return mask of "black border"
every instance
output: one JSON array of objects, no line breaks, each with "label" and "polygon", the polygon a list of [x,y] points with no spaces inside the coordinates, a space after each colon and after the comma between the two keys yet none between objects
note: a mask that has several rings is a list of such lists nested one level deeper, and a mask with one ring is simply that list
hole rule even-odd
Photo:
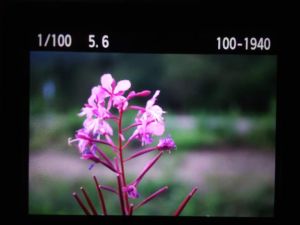
[{"label": "black border", "polygon": [[[156,14],[156,19],[143,17],[143,10],[137,10],[130,5],[119,5],[116,12],[116,5],[108,4],[78,4],[74,5],[64,4],[57,5],[48,3],[44,4],[30,3],[18,3],[7,6],[4,17],[4,53],[3,100],[4,115],[9,115],[9,119],[4,119],[6,139],[5,148],[13,149],[9,154],[9,158],[4,164],[6,175],[5,180],[9,187],[4,186],[7,200],[5,207],[11,221],[20,221],[31,224],[52,224],[57,222],[77,224],[119,223],[138,224],[142,223],[171,224],[180,224],[184,223],[195,224],[280,224],[287,218],[288,206],[286,197],[287,187],[283,182],[288,181],[283,177],[286,173],[288,157],[288,150],[283,151],[282,147],[287,144],[285,131],[287,127],[281,118],[287,115],[283,96],[286,83],[286,79],[282,75],[285,68],[281,62],[285,60],[284,55],[280,48],[277,28],[271,24],[260,24],[211,25],[192,22],[188,19],[178,21],[171,16],[167,22],[155,21],[164,18],[164,8]],[[125,218],[120,216],[106,217],[102,219],[82,216],[28,216],[28,142],[29,134],[28,126],[29,110],[28,106],[29,92],[29,49],[33,47],[32,36],[39,32],[58,32],[67,30],[71,32],[82,31],[98,31],[100,26],[103,32],[124,34],[124,29],[129,35],[136,34],[132,30],[139,30],[145,34],[151,30],[152,35],[161,37],[161,34],[168,33],[155,28],[163,28],[167,25],[174,26],[190,24],[190,28],[179,33],[188,32],[198,34],[204,31],[208,37],[220,32],[224,34],[241,35],[259,35],[263,34],[270,35],[274,38],[275,42],[274,54],[278,54],[278,79],[283,82],[277,82],[277,121],[276,138],[277,142],[276,157],[276,176],[275,213],[273,218],[213,217],[182,217],[178,218],[168,217],[150,217],[146,216],[140,217]],[[155,42],[144,49],[134,49],[130,46],[122,50],[122,45],[108,51],[172,52],[172,47],[165,49],[163,43]],[[190,41],[187,46],[179,46],[176,52],[198,52],[202,50],[207,53],[213,53],[208,45],[206,50],[193,48],[194,41]],[[121,23],[113,21],[107,22],[107,18],[119,13],[118,18],[124,18]],[[140,28],[140,22],[133,22],[139,16],[144,26]],[[192,19],[198,18],[196,12],[192,10]],[[232,53],[222,52],[226,54],[238,54],[245,53],[237,51]],[[27,151],[21,150],[25,146],[27,147]],[[156,7],[151,6],[150,11]],[[173,34],[179,31],[175,29]],[[197,28],[202,30],[196,32]],[[18,138],[14,135],[18,133]]]},{"label": "black border", "polygon": [[[114,31],[116,30],[110,31],[92,28],[92,30],[80,29],[80,31],[71,29],[52,29],[48,30],[44,28],[40,28],[36,31],[29,34],[30,39],[29,48],[34,51],[65,51],[88,52],[113,52],[136,53],[170,53],[209,54],[230,54],[265,55],[276,55],[277,49],[277,42],[276,33],[269,28],[250,30],[233,29],[213,28],[205,27],[199,30],[184,32],[174,31],[150,32],[152,31],[132,32],[128,31],[124,32]],[[40,47],[38,43],[38,35],[42,35],[43,45],[49,34],[57,36],[62,35],[70,35],[72,38],[72,43],[71,47],[58,47],[57,42],[55,47],[51,46],[52,42],[50,40],[47,46]],[[271,46],[270,50],[263,50],[257,49],[255,50],[245,49],[245,45],[244,38],[255,38],[258,40],[261,38],[269,38],[271,41]],[[235,38],[236,42],[243,44],[242,48],[237,46],[234,50],[217,49],[217,37],[226,38]],[[89,48],[88,45],[89,44],[88,39],[89,34],[93,34],[96,35],[94,39],[99,44],[99,48]],[[104,35],[108,35],[108,39],[110,44],[108,48],[103,48],[101,45],[101,37]]]}]

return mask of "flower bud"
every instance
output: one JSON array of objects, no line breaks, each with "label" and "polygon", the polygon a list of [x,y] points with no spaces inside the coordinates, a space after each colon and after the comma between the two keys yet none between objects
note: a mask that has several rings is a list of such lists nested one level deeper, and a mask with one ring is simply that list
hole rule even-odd
[{"label": "flower bud", "polygon": [[161,151],[168,150],[174,150],[176,147],[176,145],[174,141],[170,135],[169,135],[165,138],[160,139],[158,144],[157,146],[158,150],[163,150]]}]

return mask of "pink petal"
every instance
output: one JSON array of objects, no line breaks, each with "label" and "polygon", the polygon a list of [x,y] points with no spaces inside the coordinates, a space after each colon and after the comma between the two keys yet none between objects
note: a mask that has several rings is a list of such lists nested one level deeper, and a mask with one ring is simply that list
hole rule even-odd
[{"label": "pink petal", "polygon": [[129,80],[122,80],[118,82],[116,88],[115,86],[114,94],[118,94],[120,92],[124,92],[128,90],[131,86],[131,84]]},{"label": "pink petal", "polygon": [[109,124],[110,123],[105,122],[107,121],[102,121],[102,123],[100,123],[100,130],[101,134],[107,134],[111,136],[113,135],[113,130]]},{"label": "pink petal", "polygon": [[110,95],[105,91],[105,89],[99,85],[98,87],[99,87],[97,95],[98,99],[98,100],[100,103],[105,101],[103,100]]},{"label": "pink petal", "polygon": [[97,103],[94,102],[97,101],[97,95],[99,91],[99,86],[96,86],[92,88],[91,95],[88,99],[88,104],[92,106],[93,106]]},{"label": "pink petal", "polygon": [[101,79],[101,83],[102,87],[106,89],[110,92],[112,91],[112,85],[114,81],[113,76],[112,78],[111,74],[105,74],[103,75],[102,75]]},{"label": "pink petal", "polygon": [[164,123],[162,122],[154,122],[152,123],[147,126],[147,130],[148,132],[154,134],[152,135],[160,136],[164,133],[165,129]]},{"label": "pink petal", "polygon": [[124,110],[127,108],[128,104],[127,100],[124,96],[120,96],[118,95],[119,96],[114,96],[113,99],[113,103],[114,107],[118,108],[120,111],[121,109]]},{"label": "pink petal", "polygon": [[166,112],[164,111],[163,111],[161,107],[157,105],[156,105],[152,106],[152,107],[148,109],[148,111],[155,120],[162,121],[163,119],[162,114]]},{"label": "pink petal", "polygon": [[88,117],[92,117],[94,113],[93,110],[93,108],[89,107],[84,107],[82,108],[80,113],[78,113],[78,117],[79,115],[81,117],[86,115]]},{"label": "pink petal", "polygon": [[147,96],[151,94],[151,91],[147,90],[146,90],[136,93],[136,96],[140,96],[143,97]]},{"label": "pink petal", "polygon": [[128,95],[127,98],[128,100],[136,96],[136,92],[135,91],[131,91]]},{"label": "pink petal", "polygon": [[151,91],[147,90],[143,90],[145,91],[138,92],[136,93],[135,91],[131,91],[128,95],[127,98],[128,100],[134,97],[143,97],[147,96],[151,94]]},{"label": "pink petal", "polygon": [[147,101],[146,108],[147,109],[151,107],[155,104],[157,96],[159,95],[160,91],[158,90],[156,90],[155,94],[153,96],[150,100]]},{"label": "pink petal", "polygon": [[91,95],[95,95],[95,96],[99,93],[100,89],[100,86],[96,86],[92,88]]}]

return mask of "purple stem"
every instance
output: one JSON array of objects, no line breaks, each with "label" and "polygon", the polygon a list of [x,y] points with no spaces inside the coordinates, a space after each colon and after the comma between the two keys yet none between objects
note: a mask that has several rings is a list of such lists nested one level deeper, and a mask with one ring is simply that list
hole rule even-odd
[{"label": "purple stem", "polygon": [[112,114],[106,119],[118,120],[118,117]]},{"label": "purple stem", "polygon": [[120,202],[122,213],[123,215],[127,215],[125,213],[125,208],[123,196],[122,187],[121,179],[120,175],[117,175],[118,189],[119,196]]},{"label": "purple stem", "polygon": [[143,112],[145,111],[145,108],[141,107],[142,106],[133,105],[128,108],[135,110],[139,110]]},{"label": "purple stem", "polygon": [[119,167],[118,158],[116,157],[114,159],[115,163],[115,167],[119,172]]},{"label": "purple stem", "polygon": [[76,136],[79,138],[81,138],[87,140],[91,142],[94,142],[104,144],[109,146],[115,149],[118,149],[118,147],[115,147],[117,146],[110,144],[112,143],[109,143],[106,141],[94,139],[88,137],[84,135],[80,135],[80,134]]},{"label": "purple stem", "polygon": [[[125,170],[123,158],[123,151],[125,148],[122,143],[123,142],[122,125],[123,111],[121,108],[119,111],[118,131],[118,137],[119,149],[120,167],[120,174],[121,186],[122,188],[127,186],[126,181]],[[128,213],[129,209],[129,205],[128,196],[127,192],[119,192],[120,195],[124,198],[125,206],[125,210],[126,214]]]},{"label": "purple stem", "polygon": [[111,168],[115,168],[114,167],[108,156],[99,148],[96,146],[96,149],[97,151],[107,163],[108,164],[109,164]]},{"label": "purple stem", "polygon": [[86,215],[91,215],[89,211],[88,210],[79,197],[76,192],[73,192],[72,194],[75,199],[79,205]]},{"label": "purple stem", "polygon": [[132,216],[132,215],[134,209],[134,205],[131,203],[129,207],[129,211],[128,215],[131,216]]},{"label": "purple stem", "polygon": [[125,128],[123,128],[123,132],[129,130],[129,129],[140,125],[143,123],[134,123],[130,125]]},{"label": "purple stem", "polygon": [[146,165],[141,173],[136,179],[133,183],[132,185],[133,185],[137,186],[140,182],[144,176],[158,160],[161,156],[162,156],[163,152],[161,152],[156,156]]},{"label": "purple stem", "polygon": [[160,194],[164,192],[164,191],[168,189],[168,186],[166,186],[162,188],[157,191],[149,196],[137,205],[134,207],[134,211],[135,210],[147,203],[156,197]]},{"label": "purple stem", "polygon": [[80,187],[81,190],[85,198],[93,213],[93,215],[98,215],[96,210],[92,202],[87,193],[83,187]]},{"label": "purple stem", "polygon": [[197,187],[194,187],[192,190],[185,198],[181,203],[178,208],[173,215],[174,216],[179,216],[182,211],[185,207],[187,203],[188,203],[191,198],[195,193],[198,189]]},{"label": "purple stem", "polygon": [[125,162],[137,157],[144,154],[152,151],[157,150],[157,147],[149,147],[151,148],[144,149],[137,152],[132,155],[128,158],[124,160]]},{"label": "purple stem", "polygon": [[118,192],[113,188],[108,186],[100,185],[99,184],[99,188],[102,188],[100,189],[105,190],[113,193],[118,195]]},{"label": "purple stem", "polygon": [[[120,200],[120,204],[123,216],[124,215],[126,215],[126,211],[124,203],[123,193],[122,188],[123,187],[121,177],[119,173],[117,176],[118,191],[118,195]],[[114,158],[115,164],[115,165],[118,171],[119,171],[119,163],[117,157]]]},{"label": "purple stem", "polygon": [[113,167],[113,164],[112,166],[110,165],[106,162],[102,160],[98,159],[97,160],[96,162],[99,163],[103,164],[105,166],[111,170],[116,173],[119,173],[118,169],[117,171],[116,168]]},{"label": "purple stem", "polygon": [[97,176],[93,176],[96,186],[96,187],[98,194],[99,199],[102,209],[103,215],[107,215],[106,205],[105,204],[104,198],[102,192],[100,188],[100,186],[96,177]]}]

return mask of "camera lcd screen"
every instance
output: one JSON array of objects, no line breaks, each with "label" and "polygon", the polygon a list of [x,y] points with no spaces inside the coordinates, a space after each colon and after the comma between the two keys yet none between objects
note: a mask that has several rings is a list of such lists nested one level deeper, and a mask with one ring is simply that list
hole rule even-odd
[{"label": "camera lcd screen", "polygon": [[[288,178],[286,169],[289,147],[284,135],[290,135],[284,128],[289,115],[284,115],[283,85],[288,73],[282,64],[283,58],[276,27],[269,25],[250,26],[218,25],[210,26],[199,22],[200,8],[195,7],[188,17],[182,17],[182,8],[176,12],[168,8],[147,6],[152,13],[147,15],[146,10],[123,5],[89,3],[83,4],[41,4],[24,2],[8,4],[4,11],[4,76],[3,129],[6,136],[3,141],[8,147],[5,169],[5,195],[8,199],[6,207],[12,215],[10,219],[32,224],[56,223],[89,224],[145,224],[277,224],[289,212],[283,176]],[[179,29],[180,25],[191,24],[190,28],[184,31]],[[168,31],[173,23],[176,29]],[[112,22],[112,18],[117,18],[117,23]],[[174,16],[166,16],[167,11]]]},{"label": "camera lcd screen", "polygon": [[[274,208],[275,182],[276,85],[276,55],[253,55],[150,53],[30,51],[30,87],[29,178],[29,215],[85,215],[72,193],[76,193],[92,215],[93,212],[79,187],[83,187],[93,203],[98,214],[103,214],[93,176],[101,183],[103,196],[108,215],[122,215],[122,207],[119,200],[118,173],[85,153],[94,154],[93,149],[96,144],[95,157],[107,163],[111,162],[115,168],[114,160],[120,161],[118,134],[119,130],[120,106],[122,110],[122,152],[125,181],[121,188],[135,187],[134,193],[122,191],[130,205],[133,204],[132,216],[172,216],[189,193],[195,188],[197,189],[180,214],[181,216],[222,217],[272,217]],[[162,155],[137,183],[138,178],[150,162],[158,156],[161,151]],[[158,149],[159,144],[172,139],[176,145]],[[136,94],[145,90],[152,92],[144,96],[128,97],[133,90]],[[121,84],[124,80],[131,82],[130,88],[124,87],[120,94],[113,90],[122,89]],[[114,83],[106,84],[102,78],[110,73]],[[138,205],[157,191],[162,191],[145,204]],[[100,104],[101,91],[92,89],[99,86],[106,90]],[[108,137],[117,148],[96,141],[109,141]],[[117,103],[121,95],[125,99],[125,103],[121,105]],[[143,151],[151,148],[155,149],[129,159]],[[83,130],[87,136],[79,138],[78,133]],[[146,119],[149,124],[143,125],[145,116],[153,119]],[[100,154],[99,149],[107,156],[108,161]],[[87,141],[87,137],[95,139],[95,142]],[[161,129],[159,119],[164,128],[162,132],[157,130]],[[110,113],[106,118],[101,112]],[[89,115],[88,109],[95,110]]]}]

